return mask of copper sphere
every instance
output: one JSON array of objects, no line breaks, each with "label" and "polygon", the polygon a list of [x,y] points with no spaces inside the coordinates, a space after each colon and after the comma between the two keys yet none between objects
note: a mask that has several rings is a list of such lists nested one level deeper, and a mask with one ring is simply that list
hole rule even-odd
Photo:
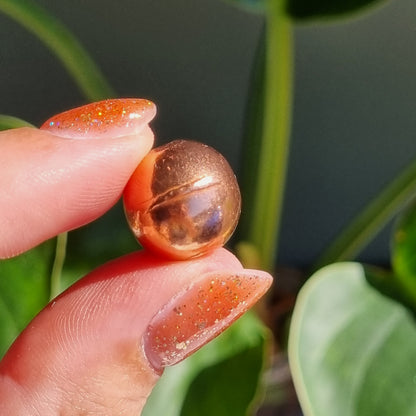
[{"label": "copper sphere", "polygon": [[225,244],[235,230],[241,210],[241,198],[239,188],[233,171],[223,156],[211,147],[194,141],[177,140],[154,149],[144,158],[131,177],[124,191],[124,206],[128,222],[134,234],[143,246],[159,254],[172,259],[185,259],[198,256]]}]

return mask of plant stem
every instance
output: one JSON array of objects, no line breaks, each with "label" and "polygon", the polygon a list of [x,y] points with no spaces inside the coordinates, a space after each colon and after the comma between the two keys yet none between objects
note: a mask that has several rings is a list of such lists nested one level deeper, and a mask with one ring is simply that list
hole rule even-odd
[{"label": "plant stem", "polygon": [[261,93],[257,92],[257,98],[263,101],[256,110],[251,105],[251,111],[256,111],[256,117],[251,117],[251,122],[256,124],[261,116],[261,122],[259,127],[247,126],[250,133],[249,144],[245,144],[243,152],[247,153],[243,157],[245,174],[243,178],[243,203],[246,204],[245,219],[240,238],[253,245],[259,254],[260,266],[268,270],[273,270],[274,265],[277,254],[277,247],[285,186],[289,147],[292,103],[292,73],[293,69],[292,46],[292,26],[290,20],[284,13],[284,1],[268,0],[267,5],[265,43],[265,51],[264,74]]},{"label": "plant stem", "polygon": [[83,47],[70,31],[61,23],[56,19],[48,14],[45,10],[30,0],[0,0],[0,11],[11,17],[42,40],[62,62],[64,66],[73,78],[87,99],[94,101],[114,96],[114,92],[105,79],[103,75]]},{"label": "plant stem", "polygon": [[320,257],[312,269],[316,270],[328,264],[339,261],[349,260],[353,259],[368,242],[380,231],[395,214],[407,204],[414,199],[416,192],[416,160],[400,174],[375,198],[355,217],[324,252]]},{"label": "plant stem", "polygon": [[50,281],[50,299],[55,298],[61,291],[61,279],[64,262],[66,254],[67,238],[68,233],[65,232],[58,235],[56,241],[56,246],[54,262],[52,268],[51,276]]}]

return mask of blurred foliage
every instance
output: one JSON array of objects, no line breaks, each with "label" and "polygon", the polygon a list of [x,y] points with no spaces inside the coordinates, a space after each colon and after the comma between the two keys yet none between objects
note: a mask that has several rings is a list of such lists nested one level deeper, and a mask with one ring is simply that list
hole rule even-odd
[{"label": "blurred foliage", "polygon": [[0,261],[0,357],[4,354],[12,342],[16,337],[49,300],[50,286],[50,276],[54,255],[55,245],[53,239],[17,257]]},{"label": "blurred foliage", "polygon": [[39,38],[61,62],[85,96],[88,99],[95,101],[113,96],[114,92],[88,53],[77,39],[63,24],[34,1],[30,0],[0,0],[0,11],[7,15],[18,22],[29,31]]},{"label": "blurred foliage", "polygon": [[402,292],[406,293],[411,302],[413,309],[416,315],[416,206],[414,201],[403,214],[397,222],[392,242],[392,259],[393,269],[398,283]]},{"label": "blurred foliage", "polygon": [[284,0],[286,3],[287,12],[293,19],[319,19],[326,18],[343,17],[347,14],[352,13],[356,13],[375,5],[386,0]]},{"label": "blurred foliage", "polygon": [[346,14],[355,13],[386,0],[226,0],[229,2],[251,11],[258,12],[267,13],[268,3],[274,2],[283,4],[285,11],[293,20],[317,19],[339,17],[345,17]]},{"label": "blurred foliage", "polygon": [[25,127],[34,127],[34,126],[27,122],[16,117],[11,116],[3,115],[0,114],[0,131],[14,128]]}]

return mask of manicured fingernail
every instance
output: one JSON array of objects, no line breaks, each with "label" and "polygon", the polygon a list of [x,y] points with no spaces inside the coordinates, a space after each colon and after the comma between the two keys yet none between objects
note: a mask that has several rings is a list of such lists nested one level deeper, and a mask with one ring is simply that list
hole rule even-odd
[{"label": "manicured fingernail", "polygon": [[213,274],[205,275],[185,290],[174,297],[154,316],[144,336],[143,345],[145,353],[150,363],[157,371],[161,371],[164,367],[175,364],[182,360],[221,333],[239,317],[255,304],[270,286],[272,281],[271,276],[264,272],[246,270],[242,273],[229,275],[219,274]]},{"label": "manicured fingernail", "polygon": [[54,116],[47,120],[40,128],[48,131],[57,136],[68,138],[113,138],[138,133],[152,120],[156,113],[156,108],[155,104],[148,100],[144,99],[122,98],[124,99],[110,99],[89,104],[69,110]]}]

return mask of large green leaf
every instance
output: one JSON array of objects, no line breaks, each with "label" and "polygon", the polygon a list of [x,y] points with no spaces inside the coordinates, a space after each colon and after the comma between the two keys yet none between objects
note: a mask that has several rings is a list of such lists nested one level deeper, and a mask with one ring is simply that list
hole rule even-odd
[{"label": "large green leaf", "polygon": [[264,367],[265,349],[268,339],[268,332],[255,316],[249,313],[240,319],[225,332],[196,353],[179,364],[166,369],[161,379],[149,398],[142,416],[162,415],[167,416],[192,415],[216,415],[243,416],[256,397],[260,376]]},{"label": "large green leaf", "polygon": [[308,281],[301,291],[294,311],[289,340],[289,356],[294,381],[305,415],[334,416],[387,416],[394,415],[407,416],[416,415],[416,329],[414,320],[406,308],[384,296],[366,282],[366,269],[358,263],[338,263],[321,269]]},{"label": "large green leaf", "polygon": [[292,18],[297,19],[326,18],[335,17],[356,12],[386,0],[226,0],[229,2],[249,10],[257,12],[265,12],[267,5],[267,1],[286,1],[286,11]]},{"label": "large green leaf", "polygon": [[23,329],[35,315],[47,302],[49,298],[49,281],[55,246],[53,241],[49,241],[15,258],[0,261],[0,356],[1,358],[14,339]]}]

